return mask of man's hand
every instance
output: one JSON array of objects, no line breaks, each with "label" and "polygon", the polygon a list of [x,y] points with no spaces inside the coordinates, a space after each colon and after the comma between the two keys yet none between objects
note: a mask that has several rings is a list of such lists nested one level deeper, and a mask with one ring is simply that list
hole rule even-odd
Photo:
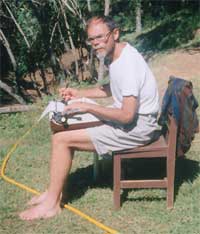
[{"label": "man's hand", "polygon": [[68,112],[75,114],[84,113],[90,112],[89,111],[94,104],[87,103],[83,102],[75,102],[66,106],[65,107],[63,113]]},{"label": "man's hand", "polygon": [[128,124],[132,122],[134,118],[137,108],[137,98],[132,96],[128,97],[124,97],[123,100],[122,107],[120,108],[106,107],[99,105],[91,103],[79,102],[73,102],[73,103],[66,106],[65,107],[63,113],[68,112],[71,114],[69,115],[88,113],[92,114],[96,116],[100,119],[109,120],[115,122],[117,122],[123,124]]},{"label": "man's hand", "polygon": [[78,95],[78,90],[73,88],[60,88],[59,90],[59,94],[62,98],[63,100],[67,101],[72,99],[80,97]]}]

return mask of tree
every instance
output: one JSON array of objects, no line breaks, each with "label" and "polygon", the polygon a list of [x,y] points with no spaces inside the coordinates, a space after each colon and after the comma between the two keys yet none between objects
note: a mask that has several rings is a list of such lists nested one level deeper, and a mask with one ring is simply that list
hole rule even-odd
[{"label": "tree", "polygon": [[88,12],[92,12],[91,4],[91,0],[87,0],[87,2]]},{"label": "tree", "polygon": [[141,6],[141,0],[136,0],[135,7],[135,11],[136,19],[135,17],[136,25],[136,33],[141,33],[142,29],[141,18],[141,11],[142,13]]},{"label": "tree", "polygon": [[104,15],[107,16],[109,15],[110,9],[110,0],[105,0],[104,9]]},{"label": "tree", "polygon": [[9,43],[6,37],[1,29],[0,30],[0,40],[6,49],[10,58],[13,68],[14,71],[16,71],[17,67],[16,60],[14,55],[12,51]]},{"label": "tree", "polygon": [[[188,42],[199,27],[199,1],[179,0],[181,1],[137,0],[104,0],[88,1],[74,0],[22,0],[18,1],[8,0],[2,0],[0,3],[0,36],[1,56],[5,62],[1,66],[3,77],[2,81],[18,93],[23,90],[25,81],[24,76],[30,74],[30,84],[34,86],[38,93],[43,92],[47,89],[38,85],[34,77],[35,72],[39,69],[42,76],[44,86],[48,85],[45,79],[45,69],[51,67],[53,71],[55,80],[77,78],[81,81],[84,71],[87,77],[95,77],[97,72],[92,65],[93,56],[92,52],[85,42],[86,35],[85,30],[86,18],[97,14],[111,15],[123,29],[123,33],[132,32],[141,33],[143,28],[153,29],[149,33],[141,35],[135,40],[137,48],[142,50],[167,48],[171,48],[182,44]],[[70,58],[69,69],[61,65],[63,53],[67,54]],[[6,86],[1,84],[1,91]],[[174,28],[170,27],[173,22]],[[196,47],[199,45],[197,40]],[[137,43],[137,39],[141,41]]]},{"label": "tree", "polygon": [[10,87],[6,84],[0,80],[0,89],[2,89],[15,99],[21,104],[25,104],[24,100],[18,95],[14,93],[13,92],[12,88]]}]

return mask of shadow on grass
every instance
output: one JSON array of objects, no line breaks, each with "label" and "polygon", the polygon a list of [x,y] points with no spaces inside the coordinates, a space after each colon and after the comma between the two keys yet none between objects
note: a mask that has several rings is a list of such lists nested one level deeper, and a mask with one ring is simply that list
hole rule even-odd
[{"label": "shadow on grass", "polygon": [[[175,178],[174,189],[174,193],[175,195],[174,200],[176,200],[176,196],[178,195],[179,189],[183,183],[193,183],[193,182],[198,176],[200,172],[200,170],[198,161],[191,160],[184,157],[181,157],[176,160]],[[166,163],[165,159],[151,159],[151,162],[147,160],[145,166],[141,168],[142,167],[138,167],[135,172],[134,174],[133,172],[130,178],[139,179],[157,179],[162,178],[166,176],[166,169],[165,167]],[[127,200],[132,201],[155,201],[166,200],[166,195],[162,196],[164,197],[157,196],[129,198],[128,197],[129,192],[135,190],[136,192],[136,189],[128,189],[123,191],[122,196],[122,202]]]},{"label": "shadow on grass", "polygon": [[[68,185],[64,185],[63,196],[63,202],[71,202],[82,197],[86,193],[88,189],[93,188],[113,188],[113,175],[112,162],[110,159],[110,162],[105,164],[101,162],[100,166],[104,166],[103,170],[101,170],[100,176],[97,182],[94,182],[93,175],[93,166],[91,165],[87,167],[78,169],[74,172],[70,174]],[[166,170],[165,168],[166,160],[161,158],[161,159],[156,158],[154,159],[138,159],[123,161],[123,165],[122,176],[127,179],[155,179],[164,178],[166,175]],[[184,158],[178,158],[176,161],[175,191],[175,199],[178,194],[179,188],[184,182],[188,183],[192,183],[198,177],[199,171],[199,163],[196,161]],[[135,189],[127,189],[123,190],[122,197],[122,202],[126,200],[135,201],[156,201],[165,200],[167,196],[150,196],[131,198],[127,198],[130,191],[137,190]]]},{"label": "shadow on grass", "polygon": [[185,158],[178,158],[176,161],[176,169],[175,186],[175,198],[177,195],[180,187],[184,182],[189,183],[193,183],[193,181],[197,178],[200,173],[199,161],[192,160]]},{"label": "shadow on grass", "polygon": [[75,172],[71,173],[69,177],[68,184],[65,183],[63,191],[63,202],[71,202],[74,200],[78,199],[84,195],[87,191],[88,189],[93,188],[103,188],[107,187],[112,189],[113,184],[112,171],[112,160],[108,160],[108,164],[106,161],[106,167],[105,169],[105,165],[103,169],[104,162],[101,159],[99,162],[100,170],[99,177],[95,182],[93,175],[93,165],[90,165],[84,168],[80,168],[75,171]]}]

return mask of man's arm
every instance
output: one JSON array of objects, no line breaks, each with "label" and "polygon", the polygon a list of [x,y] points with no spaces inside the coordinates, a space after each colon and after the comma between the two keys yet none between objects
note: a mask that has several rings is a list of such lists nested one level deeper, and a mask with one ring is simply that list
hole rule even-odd
[{"label": "man's arm", "polygon": [[110,84],[99,87],[96,87],[87,89],[83,89],[65,88],[61,88],[59,91],[60,94],[64,100],[68,100],[74,98],[86,97],[89,98],[102,98],[111,96],[110,87],[109,85]]},{"label": "man's arm", "polygon": [[133,96],[128,96],[130,97],[124,97],[123,99],[122,106],[119,110],[119,108],[115,108],[105,107],[104,106],[87,103],[76,102],[67,106],[66,105],[65,112],[66,110],[75,109],[80,109],[80,112],[83,113],[90,113],[100,118],[101,119],[107,120],[120,123],[122,124],[126,124],[130,123],[133,119],[137,110],[137,98]]},{"label": "man's arm", "polygon": [[95,98],[102,98],[111,96],[110,87],[109,85],[104,85],[106,86],[102,86],[86,89],[80,89],[78,92],[80,96],[80,97]]}]

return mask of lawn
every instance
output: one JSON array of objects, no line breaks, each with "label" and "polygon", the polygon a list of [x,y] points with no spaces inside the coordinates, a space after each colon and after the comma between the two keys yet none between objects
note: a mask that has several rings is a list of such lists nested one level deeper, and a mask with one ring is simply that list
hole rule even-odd
[{"label": "lawn", "polygon": [[[199,198],[200,192],[200,178],[199,173],[200,151],[200,137],[198,133],[190,151],[186,154],[186,158],[177,160],[176,167],[175,196],[175,202],[174,209],[170,211],[166,209],[166,191],[161,189],[139,189],[129,190],[123,194],[123,204],[121,209],[117,212],[113,210],[112,195],[112,166],[108,161],[98,181],[94,182],[92,175],[93,169],[93,153],[78,152],[74,158],[74,162],[70,176],[68,186],[64,188],[64,194],[68,199],[68,204],[91,216],[91,217],[121,233],[128,234],[181,234],[198,234],[200,229],[200,202]],[[18,213],[26,207],[26,203],[32,196],[32,194],[13,185],[6,182],[0,176],[0,233],[9,234],[79,234],[106,233],[103,230],[70,211],[66,209],[59,215],[51,219],[28,222],[21,221],[18,217]],[[6,169],[6,175],[21,183],[39,191],[44,191],[49,179],[48,175],[50,148],[50,137],[51,133],[49,128],[48,121],[42,120],[22,141],[15,151],[12,153]],[[13,144],[32,126],[39,116],[44,105],[44,102],[35,105],[35,109],[32,112],[0,115],[0,166],[4,158]],[[136,160],[129,165],[128,170],[135,175],[139,175],[143,171],[150,173],[150,168],[159,173],[164,162],[156,162],[152,163],[142,160]],[[199,102],[200,102],[200,88],[193,89]],[[199,87],[199,79],[194,80],[195,87]],[[200,112],[198,109],[198,116]]]}]

